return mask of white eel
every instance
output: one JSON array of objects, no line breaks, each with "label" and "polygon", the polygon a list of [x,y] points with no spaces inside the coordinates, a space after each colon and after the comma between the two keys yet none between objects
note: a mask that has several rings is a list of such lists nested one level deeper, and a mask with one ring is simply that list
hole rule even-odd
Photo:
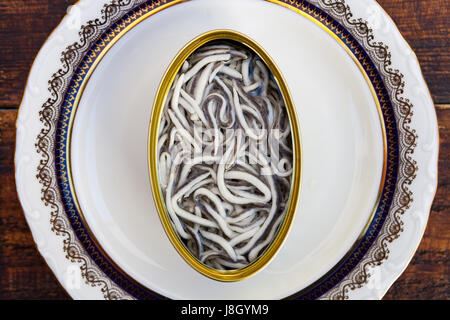
[{"label": "white eel", "polygon": [[158,133],[158,176],[166,210],[175,231],[191,253],[202,263],[213,269],[226,270],[242,269],[255,262],[274,240],[285,216],[294,171],[291,128],[284,100],[270,70],[258,56],[245,47],[233,42],[220,41],[205,45],[192,54],[183,64],[170,89]]}]

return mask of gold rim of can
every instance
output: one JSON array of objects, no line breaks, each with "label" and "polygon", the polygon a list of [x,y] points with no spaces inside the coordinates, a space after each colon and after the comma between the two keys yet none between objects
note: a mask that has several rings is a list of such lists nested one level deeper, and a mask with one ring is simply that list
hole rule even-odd
[{"label": "gold rim of can", "polygon": [[[241,33],[231,30],[214,30],[202,34],[191,41],[182,48],[172,61],[165,73],[158,89],[151,116],[148,143],[148,164],[153,197],[163,227],[170,241],[177,251],[190,266],[203,275],[214,280],[225,282],[234,282],[247,279],[263,269],[275,256],[282,246],[287,237],[297,210],[300,195],[302,172],[302,154],[300,128],[296,111],[290,91],[281,72],[271,57],[258,43]],[[245,268],[237,270],[215,270],[198,261],[179,238],[173,227],[166,210],[159,182],[157,166],[158,161],[157,157],[158,153],[157,149],[158,135],[161,119],[168,94],[175,78],[184,63],[197,49],[214,40],[230,40],[235,41],[255,52],[268,67],[272,73],[282,95],[288,114],[292,133],[294,170],[293,171],[291,191],[288,206],[282,223],[274,240],[258,259]]]}]

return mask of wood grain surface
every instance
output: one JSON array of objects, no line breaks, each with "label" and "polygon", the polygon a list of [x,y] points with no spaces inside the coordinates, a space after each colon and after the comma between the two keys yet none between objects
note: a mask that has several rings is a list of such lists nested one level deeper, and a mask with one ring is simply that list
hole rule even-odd
[{"label": "wood grain surface", "polygon": [[[37,251],[16,195],[13,164],[15,140],[15,121],[30,67],[40,47],[65,14],[68,6],[74,3],[74,0],[0,0],[0,299],[69,299]],[[449,36],[450,32],[449,5],[448,0],[379,0],[379,2],[393,19],[408,42],[416,52],[435,103],[439,124],[441,144],[439,166],[439,187],[424,237],[417,252],[408,268],[387,293],[385,299],[450,299],[449,266],[450,226],[449,214],[450,184],[450,89],[449,81],[450,67]]]}]

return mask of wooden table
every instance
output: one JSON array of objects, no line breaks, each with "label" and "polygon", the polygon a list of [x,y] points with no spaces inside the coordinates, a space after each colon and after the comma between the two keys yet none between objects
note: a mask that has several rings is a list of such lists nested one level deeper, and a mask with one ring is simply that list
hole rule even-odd
[{"label": "wooden table", "polygon": [[[36,54],[52,30],[62,18],[66,12],[67,7],[75,2],[74,0],[0,0],[0,299],[69,299],[37,251],[17,198],[15,186],[13,161],[15,140],[15,121],[29,70]],[[391,16],[417,54],[434,100],[439,121],[441,144],[441,153],[439,163],[439,187],[424,238],[413,260],[405,272],[389,291],[384,299],[450,299],[449,273],[450,211],[449,203],[450,195],[450,63],[449,44],[450,24],[447,0],[378,0]]]}]

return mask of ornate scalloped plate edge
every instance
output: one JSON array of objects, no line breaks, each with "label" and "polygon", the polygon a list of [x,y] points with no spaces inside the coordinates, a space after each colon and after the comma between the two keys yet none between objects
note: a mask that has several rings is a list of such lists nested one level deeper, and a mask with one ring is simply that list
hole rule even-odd
[{"label": "ornate scalloped plate edge", "polygon": [[[324,294],[321,298],[340,299],[348,298],[348,291],[360,288],[367,283],[369,276],[368,267],[381,265],[388,257],[389,253],[388,244],[398,238],[403,230],[401,216],[409,209],[412,202],[412,194],[409,187],[415,178],[418,169],[417,164],[412,155],[417,144],[417,136],[414,129],[409,126],[413,115],[410,101],[402,97],[405,84],[401,73],[391,68],[390,54],[386,45],[375,42],[372,32],[365,21],[354,19],[350,10],[343,0],[308,0],[312,3],[324,10],[348,29],[359,42],[365,47],[382,74],[388,88],[397,112],[396,116],[398,122],[402,152],[401,153],[400,170],[401,174],[397,184],[398,191],[388,218],[376,242],[358,265],[341,283]],[[52,97],[45,103],[40,112],[40,119],[44,126],[38,139],[36,146],[42,157],[38,170],[38,178],[42,186],[42,200],[52,209],[51,218],[52,230],[57,234],[63,236],[64,250],[71,261],[80,263],[83,276],[90,285],[100,287],[105,299],[119,299],[130,298],[130,296],[106,277],[104,273],[92,262],[82,246],[78,242],[62,210],[61,201],[56,181],[52,178],[54,171],[54,156],[52,152],[53,142],[51,137],[55,134],[55,120],[59,116],[54,111],[53,107],[61,104],[64,94],[61,94],[67,86],[73,72],[92,42],[108,27],[123,16],[129,10],[135,6],[144,2],[144,0],[128,1],[113,1],[105,6],[102,12],[102,18],[90,21],[82,29],[80,33],[81,38],[79,42],[69,46],[62,56],[63,68],[54,74],[49,87]],[[173,1],[154,1],[155,8]],[[297,2],[285,0],[285,4],[295,7]]]},{"label": "ornate scalloped plate edge", "polygon": [[418,137],[415,130],[410,127],[411,120],[413,115],[413,106],[411,102],[402,96],[405,85],[403,74],[391,67],[391,54],[387,45],[376,41],[372,31],[365,20],[354,18],[350,7],[346,5],[344,0],[339,1],[313,0],[312,1],[326,8],[330,15],[344,25],[363,46],[367,51],[383,76],[385,84],[388,89],[396,114],[400,145],[400,173],[398,179],[393,203],[388,216],[376,241],[356,267],[336,286],[323,295],[320,299],[348,299],[348,291],[360,288],[367,283],[370,276],[369,268],[381,265],[389,256],[388,244],[397,239],[403,230],[403,224],[401,217],[410,207],[413,200],[413,194],[409,188],[417,176],[417,163],[412,156],[417,145]]},{"label": "ornate scalloped plate edge", "polygon": [[[329,13],[349,30],[368,51],[382,75],[389,92],[396,114],[400,145],[400,161],[399,166],[400,174],[397,182],[395,198],[386,221],[376,241],[354,270],[349,274],[335,287],[322,296],[321,299],[349,299],[349,292],[361,288],[368,283],[374,268],[379,267],[388,260],[390,253],[390,245],[399,238],[404,230],[404,217],[406,213],[411,214],[411,208],[414,200],[412,186],[416,179],[419,171],[417,163],[413,156],[418,145],[419,137],[412,125],[414,116],[414,107],[410,99],[405,97],[406,87],[405,77],[400,70],[393,68],[393,58],[388,46],[381,42],[377,42],[373,31],[366,20],[353,18],[353,14],[351,8],[345,4],[345,0],[334,1],[330,0],[311,0],[311,2],[320,2],[329,8]],[[427,220],[431,209],[431,205],[437,190],[437,165],[439,149],[439,132],[437,128],[437,115],[433,112],[436,128],[435,142],[437,153],[430,158],[431,167],[422,166],[421,170],[427,170],[430,179],[434,181],[427,191],[432,195],[430,203],[427,203],[425,215]],[[431,95],[423,77],[418,60],[412,49],[403,37],[393,21],[380,5],[376,3],[396,32],[395,36],[399,37],[401,42],[405,44],[417,63],[419,80],[424,87],[427,97],[431,102]],[[413,253],[402,266],[397,266],[398,272],[391,284],[397,279],[406,268],[413,257]],[[419,229],[419,240],[423,237],[426,225],[426,220],[421,231]],[[390,286],[379,292],[379,299],[385,295]],[[417,243],[414,252],[418,249],[419,243]]]}]

